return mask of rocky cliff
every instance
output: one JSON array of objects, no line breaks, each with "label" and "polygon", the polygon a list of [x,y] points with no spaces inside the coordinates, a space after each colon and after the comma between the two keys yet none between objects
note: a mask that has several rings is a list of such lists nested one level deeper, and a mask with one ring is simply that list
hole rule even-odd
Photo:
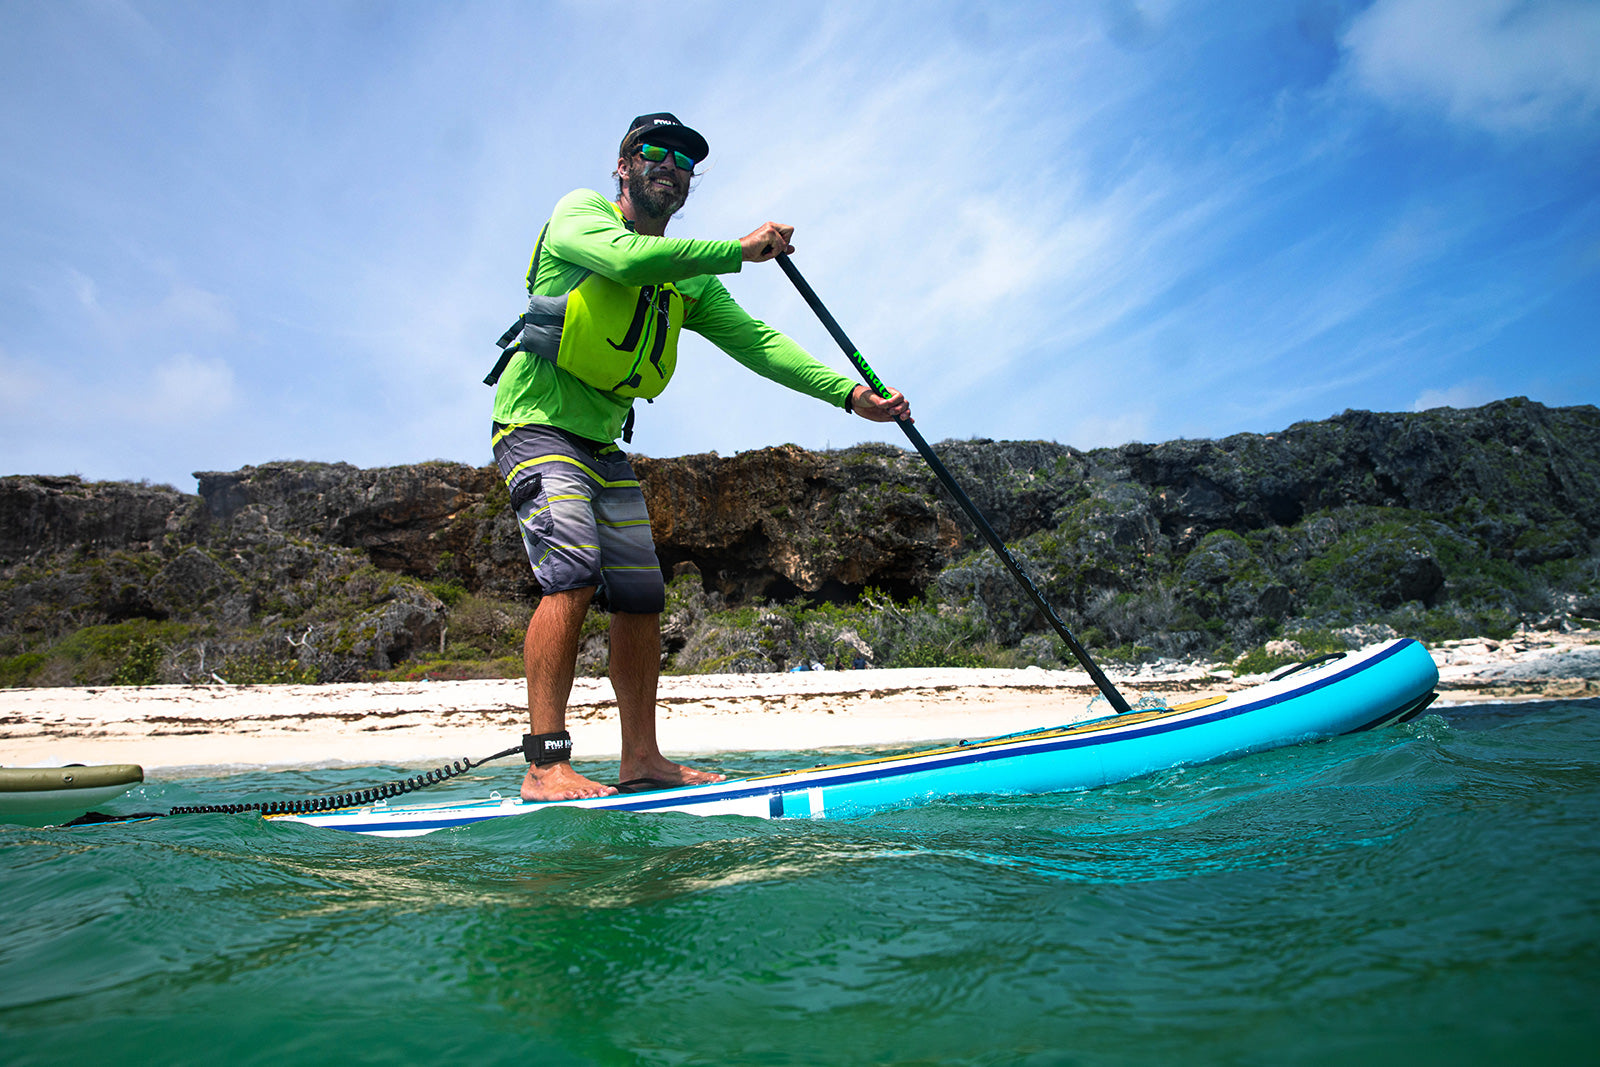
[{"label": "rocky cliff", "polygon": [[[1517,398],[1474,409],[1402,414],[1355,412],[1269,434],[1082,451],[1049,442],[948,441],[936,446],[950,469],[1080,635],[1126,655],[1239,651],[1281,634],[1377,625],[1441,637],[1498,629],[1529,619],[1549,625],[1600,611],[1596,539],[1600,532],[1600,412],[1593,407],[1551,408]],[[198,496],[164,487],[37,476],[0,478],[0,684],[208,677],[225,665],[235,677],[348,677],[426,658],[512,657],[534,590],[503,486],[493,469],[445,463],[365,470],[343,464],[277,463],[198,475]],[[805,650],[806,610],[866,611],[831,628],[883,658],[891,647],[1008,647],[1048,661],[1039,619],[914,453],[873,445],[815,454],[789,445],[724,457],[637,458],[664,570],[677,578],[667,652],[710,648],[689,669],[748,648],[741,663],[774,667]],[[694,631],[733,625],[716,614],[741,611],[747,634],[718,643]],[[760,634],[751,611],[769,604]]]}]

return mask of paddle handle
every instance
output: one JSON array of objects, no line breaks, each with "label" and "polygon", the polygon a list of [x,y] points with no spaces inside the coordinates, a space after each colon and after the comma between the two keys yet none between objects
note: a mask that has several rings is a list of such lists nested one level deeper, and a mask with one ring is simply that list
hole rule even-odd
[{"label": "paddle handle", "polygon": [[[962,489],[931,447],[908,419],[901,418],[895,421],[941,482],[1066,645],[1100,691],[1119,714],[1131,710],[1128,703],[1071,633],[1006,547],[994,529]],[[869,386],[881,397],[888,397],[890,392],[848,337],[786,254],[780,254],[775,260]]]}]

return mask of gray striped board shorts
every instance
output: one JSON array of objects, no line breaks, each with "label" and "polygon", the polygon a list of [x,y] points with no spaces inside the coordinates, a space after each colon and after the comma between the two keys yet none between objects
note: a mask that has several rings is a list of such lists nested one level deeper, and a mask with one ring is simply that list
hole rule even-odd
[{"label": "gray striped board shorts", "polygon": [[592,586],[597,587],[596,603],[612,612],[654,614],[664,610],[664,580],[654,546],[647,508],[638,481],[624,453],[614,445],[591,442],[554,427],[536,424],[504,425],[494,426],[493,449],[498,468],[506,483],[538,585],[545,594]]}]

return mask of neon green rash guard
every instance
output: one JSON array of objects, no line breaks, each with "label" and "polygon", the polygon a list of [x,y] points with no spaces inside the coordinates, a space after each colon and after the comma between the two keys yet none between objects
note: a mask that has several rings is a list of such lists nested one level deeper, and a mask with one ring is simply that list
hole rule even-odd
[{"label": "neon green rash guard", "polygon": [[[855,382],[815,359],[791,339],[749,315],[733,299],[715,275],[740,271],[742,252],[738,240],[695,240],[634,234],[613,202],[593,190],[577,190],[560,199],[548,224],[535,277],[530,263],[529,294],[556,296],[568,292],[592,272],[631,287],[672,282],[685,299],[684,327],[701,335],[750,370],[794,390],[845,408]],[[497,424],[549,424],[592,441],[614,441],[620,434],[633,400],[589,385],[549,361],[524,352],[511,359],[499,380],[492,415]]]}]

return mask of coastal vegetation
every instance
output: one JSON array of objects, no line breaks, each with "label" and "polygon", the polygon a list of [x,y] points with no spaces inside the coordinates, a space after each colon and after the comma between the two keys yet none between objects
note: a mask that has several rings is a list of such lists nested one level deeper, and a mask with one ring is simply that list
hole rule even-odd
[{"label": "coastal vegetation", "polygon": [[[1113,665],[1180,657],[1227,664],[1244,673],[1398,634],[1432,642],[1600,621],[1600,411],[1510,400],[1467,411],[1344,415],[1271,434],[1081,451],[1048,442],[942,442],[940,452],[1080,642]],[[200,477],[199,496],[160,486],[30,475],[0,478],[0,686],[303,682],[519,676],[522,638],[536,598],[502,486],[492,469],[437,462],[365,472],[344,464],[283,463]],[[738,455],[639,460],[669,581],[661,650],[665,670],[679,672],[775,671],[804,666],[1071,666],[1068,651],[912,454],[875,444],[820,454],[784,447]],[[580,671],[605,671],[607,618],[594,610],[582,632]]]}]

